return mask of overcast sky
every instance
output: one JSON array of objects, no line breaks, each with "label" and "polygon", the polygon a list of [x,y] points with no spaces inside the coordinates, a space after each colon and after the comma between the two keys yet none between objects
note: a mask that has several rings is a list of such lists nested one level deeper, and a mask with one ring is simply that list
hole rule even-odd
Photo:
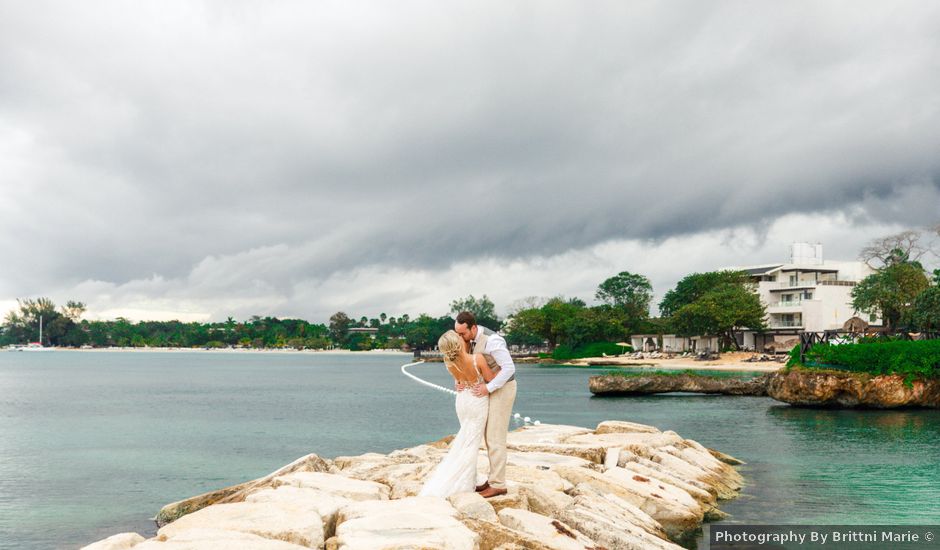
[{"label": "overcast sky", "polygon": [[0,2],[0,315],[27,296],[86,301],[91,318],[206,320],[269,314],[324,321],[338,309],[355,316],[445,314],[454,297],[488,294],[503,314],[517,298],[563,294],[591,301],[597,284],[623,269],[649,276],[658,298],[686,273],[734,265],[787,260],[791,241],[823,242],[827,259],[853,259],[870,238],[940,220],[940,2],[354,2],[174,1]]}]

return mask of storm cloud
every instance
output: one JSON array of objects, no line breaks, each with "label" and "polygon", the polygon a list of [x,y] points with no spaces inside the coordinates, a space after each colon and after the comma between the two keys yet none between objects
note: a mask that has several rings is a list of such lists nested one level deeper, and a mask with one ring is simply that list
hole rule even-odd
[{"label": "storm cloud", "polygon": [[[0,259],[0,301],[41,294],[86,300],[94,314],[220,318],[258,313],[324,318],[337,308],[375,316],[379,311],[444,313],[448,299],[472,292],[505,298],[560,292],[591,294],[602,278],[625,269],[650,273],[659,294],[686,271],[785,258],[784,242],[819,239],[847,259],[878,233],[940,220],[940,6],[931,3],[575,2],[162,2],[0,2]],[[694,261],[698,248],[713,251]]]}]

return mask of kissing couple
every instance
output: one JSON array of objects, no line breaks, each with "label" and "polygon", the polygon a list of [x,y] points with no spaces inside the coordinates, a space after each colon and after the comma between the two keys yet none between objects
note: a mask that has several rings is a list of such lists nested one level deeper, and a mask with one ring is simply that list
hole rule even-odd
[{"label": "kissing couple", "polygon": [[[506,443],[510,417],[516,394],[515,367],[504,339],[493,331],[477,324],[474,314],[464,311],[457,315],[454,328],[441,336],[438,343],[446,368],[455,380],[456,398],[456,411],[460,424],[460,428],[446,455],[427,480],[419,495],[445,497],[462,492],[476,491],[486,498],[506,494],[505,476],[506,464]],[[489,462],[488,479],[481,485],[476,485],[477,459],[481,441],[485,441]]]}]

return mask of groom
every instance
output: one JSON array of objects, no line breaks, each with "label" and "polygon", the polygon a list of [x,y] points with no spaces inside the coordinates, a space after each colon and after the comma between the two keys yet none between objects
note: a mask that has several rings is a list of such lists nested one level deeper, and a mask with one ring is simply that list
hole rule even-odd
[{"label": "groom", "polygon": [[485,435],[485,439],[489,460],[489,480],[475,489],[485,498],[489,498],[507,493],[505,482],[506,459],[506,442],[510,416],[516,394],[515,367],[504,339],[493,331],[477,324],[473,313],[464,311],[457,315],[454,329],[469,345],[469,353],[481,353],[496,376],[487,384],[480,383],[472,389],[474,395],[481,397],[489,394],[489,407]]}]

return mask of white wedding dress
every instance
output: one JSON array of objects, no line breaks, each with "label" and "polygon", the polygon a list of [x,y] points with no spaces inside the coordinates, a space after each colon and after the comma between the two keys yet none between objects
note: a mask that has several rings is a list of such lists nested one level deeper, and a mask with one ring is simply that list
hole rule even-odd
[{"label": "white wedding dress", "polygon": [[[473,492],[476,484],[477,457],[484,434],[488,415],[489,396],[475,397],[469,388],[456,393],[456,411],[460,424],[460,428],[451,444],[448,452],[432,473],[421,490],[418,496],[432,496],[445,497],[462,492]],[[484,382],[474,360],[478,383]]]}]

